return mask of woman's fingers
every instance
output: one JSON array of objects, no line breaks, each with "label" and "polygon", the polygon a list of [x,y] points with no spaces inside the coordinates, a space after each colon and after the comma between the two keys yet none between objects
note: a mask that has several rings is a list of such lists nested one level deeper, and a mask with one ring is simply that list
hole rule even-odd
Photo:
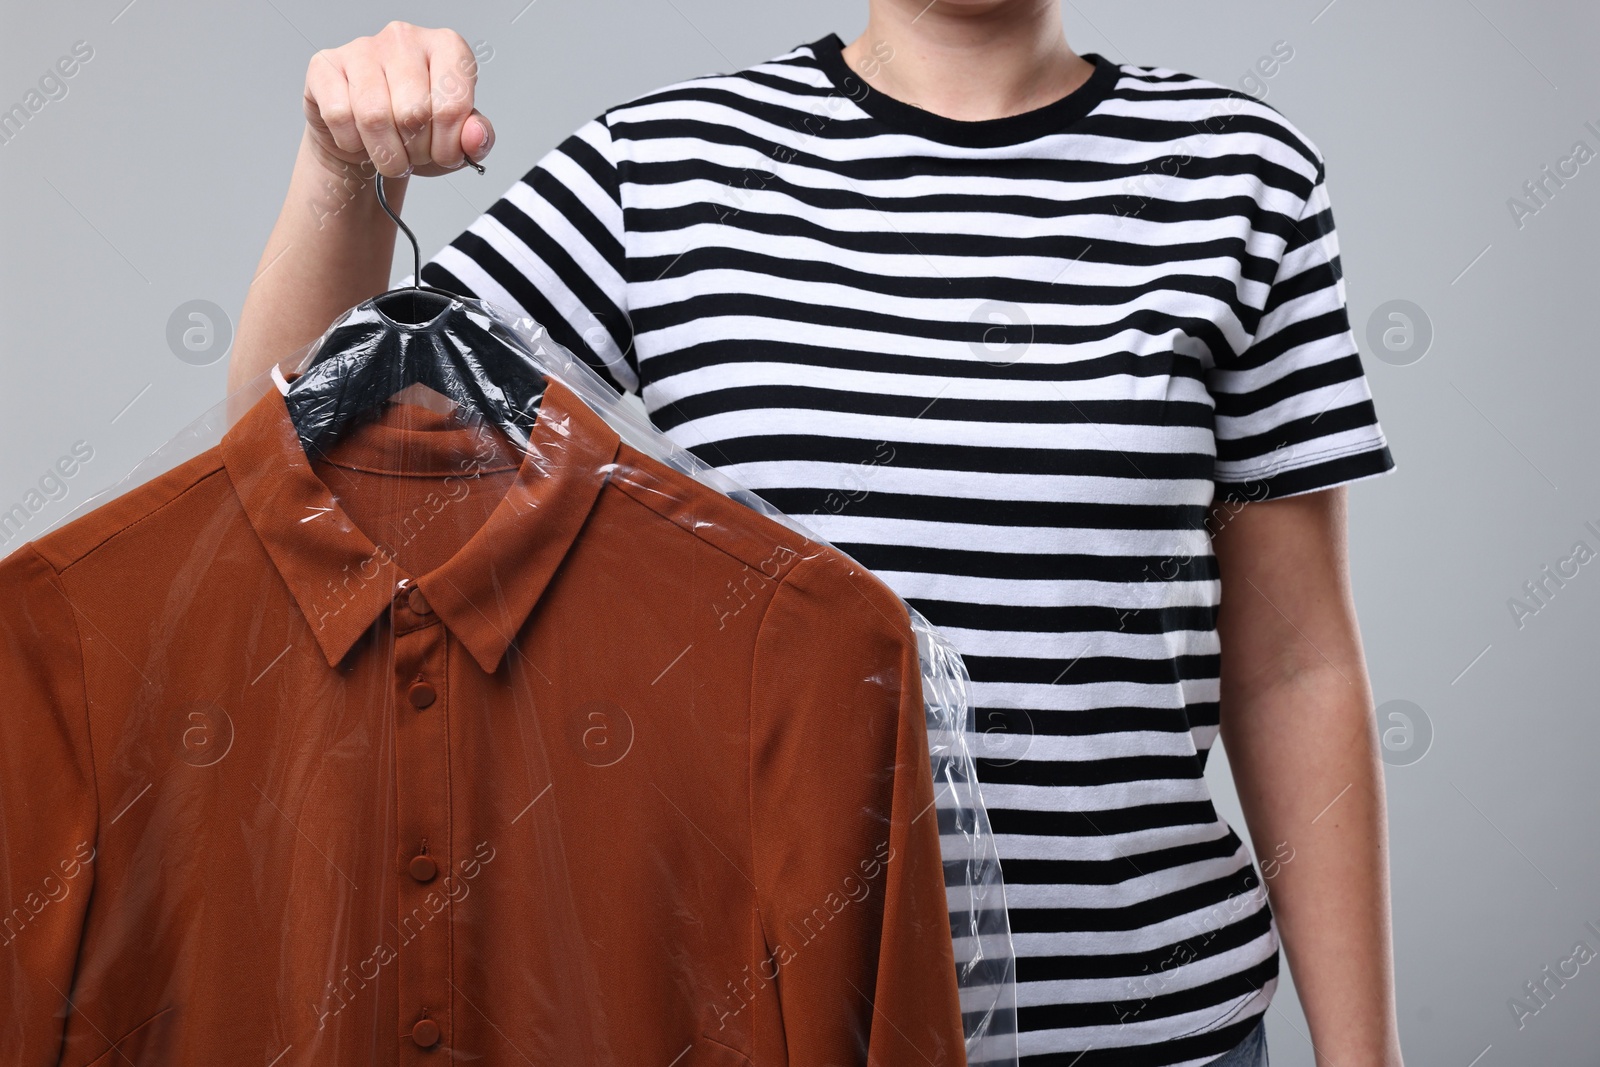
[{"label": "woman's fingers", "polygon": [[478,64],[470,46],[453,30],[424,28],[393,21],[375,35],[358,38],[338,48],[320,51],[313,56],[306,77],[305,108],[308,124],[318,148],[329,160],[358,165],[370,162],[379,173],[391,178],[407,174],[434,175],[458,169],[468,156],[479,161],[493,145],[493,126],[474,106]]}]

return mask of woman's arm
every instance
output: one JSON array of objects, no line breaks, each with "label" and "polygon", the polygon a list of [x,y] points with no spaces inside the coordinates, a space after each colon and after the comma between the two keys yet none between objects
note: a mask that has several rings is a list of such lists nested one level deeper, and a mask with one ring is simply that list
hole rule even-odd
[{"label": "woman's arm", "polygon": [[1257,853],[1275,856],[1265,883],[1310,1030],[1319,1067],[1398,1067],[1401,1063],[1394,997],[1385,803],[1374,712],[1348,574],[1344,486],[1246,505],[1214,533],[1221,578],[1221,733]]},{"label": "woman's arm", "polygon": [[304,96],[306,123],[286,198],[243,305],[230,360],[228,385],[230,393],[322,334],[338,313],[387,288],[396,229],[377,201],[373,185],[375,173],[385,174],[385,195],[398,215],[410,175],[438,175],[463,166],[464,153],[480,161],[493,143],[492,127],[474,107],[477,59],[458,33],[391,22],[380,33],[313,55],[308,68]]}]

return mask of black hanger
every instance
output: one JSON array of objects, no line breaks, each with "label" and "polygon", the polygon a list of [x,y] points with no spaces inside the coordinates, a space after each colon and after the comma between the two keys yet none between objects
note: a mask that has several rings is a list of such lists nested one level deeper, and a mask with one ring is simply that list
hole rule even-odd
[{"label": "black hanger", "polygon": [[[424,384],[502,430],[520,447],[526,447],[545,388],[545,377],[526,345],[505,320],[480,301],[420,283],[421,257],[416,236],[388,205],[381,174],[375,178],[379,203],[411,243],[415,268],[412,284],[374,296],[342,314],[321,338],[306,370],[293,380],[283,398],[306,453],[324,450],[345,430],[376,413],[393,396],[413,384]],[[483,174],[484,167],[468,158],[467,163]]]}]

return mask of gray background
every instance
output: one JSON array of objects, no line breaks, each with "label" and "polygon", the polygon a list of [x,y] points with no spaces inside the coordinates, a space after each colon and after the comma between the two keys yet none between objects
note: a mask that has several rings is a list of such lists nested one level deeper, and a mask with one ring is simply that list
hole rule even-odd
[{"label": "gray background", "polygon": [[[1374,690],[1391,743],[1388,769],[1399,1011],[1410,1065],[1600,1064],[1600,959],[1586,965],[1519,1026],[1508,1002],[1583,942],[1599,953],[1600,851],[1596,846],[1600,558],[1583,567],[1519,628],[1507,602],[1582,542],[1600,552],[1597,450],[1594,310],[1600,293],[1600,158],[1586,164],[1519,226],[1507,202],[1581,141],[1600,153],[1600,13],[1591,2],[1517,4],[1509,0],[1257,0],[1229,3],[1084,1],[1063,6],[1073,47],[1236,84],[1282,40],[1295,54],[1266,84],[1267,98],[1325,151],[1354,323],[1398,472],[1352,488],[1352,566]],[[210,300],[235,317],[281,202],[303,123],[300,95],[310,53],[377,30],[391,18],[451,28],[494,47],[478,93],[499,134],[487,171],[414,182],[405,211],[431,256],[572,128],[612,103],[684,76],[736,68],[833,31],[849,42],[865,24],[865,2],[781,4],[765,0],[510,0],[432,5],[256,0],[223,6],[155,0],[6,6],[0,109],[19,101],[79,39],[95,54],[1,151],[4,341],[0,345],[0,512],[19,500],[80,440],[95,453],[28,530],[42,533],[224,396],[224,351],[178,359],[166,340],[169,316],[188,300]],[[1416,304],[1435,335],[1424,357],[1369,342],[1367,323],[1394,299]],[[1312,1065],[1308,1034],[1286,973],[1268,1023],[1274,1065]],[[1244,833],[1224,759],[1209,770],[1223,813]],[[1408,749],[1393,700],[1412,702],[1419,740]]]}]

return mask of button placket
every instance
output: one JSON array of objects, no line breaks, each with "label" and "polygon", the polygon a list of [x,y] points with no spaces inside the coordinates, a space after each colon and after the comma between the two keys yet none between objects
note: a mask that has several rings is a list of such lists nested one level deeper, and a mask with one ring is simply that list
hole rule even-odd
[{"label": "button placket", "polygon": [[[394,707],[397,838],[397,913],[394,924],[397,942],[398,1007],[403,1062],[429,1063],[450,1043],[450,1017],[447,1005],[451,1004],[450,937],[452,903],[438,876],[450,868],[450,831],[447,632],[428,606],[413,583],[399,585],[395,596]],[[421,602],[413,606],[414,592]]]}]

